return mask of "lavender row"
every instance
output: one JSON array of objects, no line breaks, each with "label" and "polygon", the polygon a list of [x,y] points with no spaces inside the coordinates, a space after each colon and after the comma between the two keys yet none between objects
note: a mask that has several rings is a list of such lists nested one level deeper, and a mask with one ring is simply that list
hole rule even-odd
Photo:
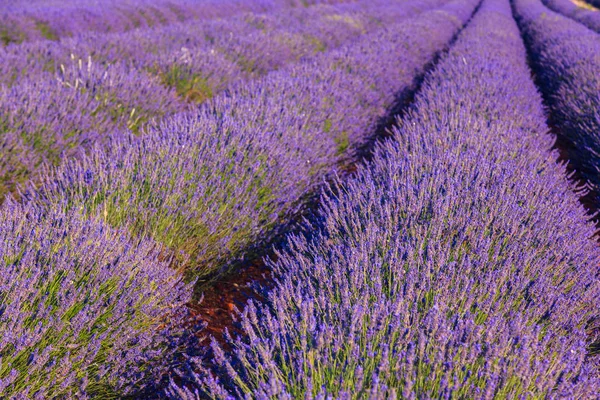
[{"label": "lavender row", "polygon": [[600,68],[600,36],[574,21],[548,10],[539,0],[515,0],[515,9],[535,69],[539,84],[550,109],[551,122],[557,127],[559,137],[566,145],[566,154],[572,165],[585,180],[592,191],[593,201],[596,206],[600,205],[600,78],[598,72]]},{"label": "lavender row", "polygon": [[[308,28],[314,28],[321,36],[312,38],[318,48],[326,47],[337,39],[336,28],[345,25],[353,25],[355,29],[363,30],[368,28],[368,24],[393,22],[394,15],[388,15],[382,12],[369,18],[360,13],[366,9],[374,12],[380,1],[373,4],[364,1],[334,6],[314,6],[306,8],[281,11],[264,14],[246,13],[223,20],[193,21],[151,29],[137,30],[119,34],[95,34],[54,42],[39,42],[9,47],[0,52],[0,80],[9,86],[24,78],[37,80],[41,74],[58,72],[61,64],[68,64],[70,58],[93,58],[94,62],[102,64],[124,63],[142,69],[150,67],[155,63],[155,58],[162,54],[171,54],[173,58],[180,57],[184,47],[191,54],[203,51],[208,52],[228,47],[228,42],[237,40],[241,37],[261,33],[267,34],[273,31],[287,29],[293,32],[299,31],[306,35],[311,32]],[[334,34],[330,39],[320,33],[328,29]],[[324,18],[332,27],[328,27],[323,24]]]},{"label": "lavender row", "polygon": [[485,0],[476,16],[427,79],[410,112],[393,131],[393,138],[377,148],[372,162],[359,168],[355,178],[337,183],[324,193],[321,207],[308,234],[292,236],[270,266],[278,277],[264,304],[249,303],[240,317],[244,336],[230,340],[231,353],[213,343],[215,367],[206,372],[199,363],[181,374],[193,381],[181,386],[172,383],[169,394],[176,399],[215,398],[378,398],[595,398],[600,388],[597,369],[586,361],[586,323],[599,313],[598,246],[591,238],[595,231],[567,180],[564,167],[555,163],[556,153],[551,151],[553,139],[548,133],[541,98],[532,82],[526,62],[526,52],[507,0]]},{"label": "lavender row", "polygon": [[[175,305],[189,294],[189,288],[170,282],[176,278],[167,267],[169,261],[157,262],[159,251],[152,242],[132,243],[120,232],[116,233],[100,223],[85,222],[68,206],[57,204],[55,208],[25,215],[24,211],[6,206],[17,223],[8,225],[2,240],[9,246],[16,240],[20,249],[1,253],[9,266],[20,272],[28,266],[39,279],[28,280],[17,272],[6,277],[6,294],[12,297],[6,302],[12,307],[3,315],[18,323],[2,327],[17,334],[15,339],[7,333],[4,358],[6,369],[1,377],[3,397],[84,397],[115,398],[132,390],[141,388],[168,367],[170,352],[179,339],[176,333],[162,327],[160,318],[167,307]],[[14,342],[27,337],[31,322],[38,329],[25,344]],[[46,309],[37,307],[45,297],[50,290],[52,298]],[[32,316],[33,310],[19,308],[18,304],[33,304],[38,313]],[[83,80],[63,79],[70,86],[83,85]],[[56,270],[49,262],[56,251],[60,252],[56,259]],[[28,235],[23,229],[34,225],[37,229]],[[2,221],[11,221],[11,216],[3,217]],[[36,248],[38,242],[48,247]],[[78,70],[86,70],[88,66],[82,65]],[[8,284],[19,285],[18,290]],[[21,263],[22,254],[28,255]],[[62,214],[60,209],[70,209]]]},{"label": "lavender row", "polygon": [[597,9],[580,0],[576,3],[570,0],[546,0],[545,3],[549,8],[559,13],[571,18],[593,30],[600,33],[600,10]]},{"label": "lavender row", "polygon": [[[15,191],[19,184],[27,181],[42,163],[59,164],[62,160],[81,155],[95,143],[104,141],[108,134],[120,130],[127,129],[137,133],[145,126],[160,120],[164,117],[190,108],[185,99],[201,102],[239,81],[249,80],[302,58],[310,56],[319,45],[322,51],[349,41],[378,26],[378,16],[385,15],[401,19],[420,11],[417,5],[386,5],[368,4],[346,12],[334,8],[310,10],[290,16],[284,14],[264,15],[248,15],[243,19],[219,23],[219,29],[213,24],[207,24],[213,39],[213,44],[187,48],[177,54],[173,52],[160,55],[137,55],[141,67],[127,66],[127,62],[105,66],[93,60],[72,59],[65,65],[61,65],[56,75],[49,73],[29,79],[9,88],[0,88],[0,128],[3,134],[0,140],[2,159],[0,163],[0,195]],[[230,36],[230,31],[237,31],[236,36]],[[337,16],[339,21],[330,21]]]},{"label": "lavender row", "polygon": [[191,298],[191,287],[182,283],[180,277],[168,268],[168,260],[159,261],[160,247],[148,240],[132,243],[124,232],[114,230],[103,224],[92,222],[75,212],[63,212],[58,209],[42,214],[27,207],[5,206],[0,209],[0,342],[0,397],[10,399],[86,398],[113,399],[151,385],[178,362],[175,353],[186,342],[179,326],[184,316],[181,304]]},{"label": "lavender row", "polygon": [[404,1],[387,2],[383,1],[362,2],[325,7],[321,6],[273,15],[246,16],[244,19],[225,24],[213,23],[201,28],[187,26],[171,36],[179,38],[199,38],[196,42],[187,41],[173,50],[173,45],[163,51],[154,51],[144,59],[136,56],[136,67],[146,69],[160,76],[164,84],[175,87],[180,95],[198,101],[208,98],[229,84],[233,76],[257,77],[293,61],[302,59],[320,52],[328,51],[387,24],[416,15],[439,4],[439,0],[410,2]]},{"label": "lavender row", "polygon": [[[0,18],[2,22],[0,29],[0,43],[4,45],[17,44],[26,41],[52,40],[84,34],[90,32],[122,32],[134,29],[152,27],[187,20],[194,20],[226,17],[235,13],[246,12],[264,12],[308,4],[295,0],[264,0],[247,2],[214,0],[193,1],[189,0],[161,0],[157,1],[137,0],[103,2],[101,6],[96,1],[78,2],[66,1],[44,2],[29,2],[25,4],[11,4],[0,7]],[[310,4],[336,2],[313,0]]]},{"label": "lavender row", "polygon": [[[174,0],[154,2],[140,0],[125,2],[110,2],[101,6],[93,2],[73,4],[73,2],[38,3],[5,6],[0,9],[3,25],[0,31],[0,40],[3,45],[19,44],[26,41],[57,40],[61,38],[75,36],[91,32],[121,32],[139,28],[151,27],[194,18],[212,18],[223,17],[242,8],[246,10],[265,11],[274,5],[261,2],[250,2],[250,7],[240,7],[239,2],[229,1],[222,2],[209,0],[201,2]],[[266,9],[262,5],[267,5]]]},{"label": "lavender row", "polygon": [[448,42],[459,27],[468,17],[472,3],[461,7],[454,3],[411,20],[399,22],[362,38],[352,45],[289,69],[271,74],[264,79],[241,86],[199,108],[197,112],[179,115],[166,120],[156,129],[140,137],[126,135],[110,143],[108,152],[95,151],[80,161],[70,162],[48,174],[38,191],[31,194],[43,206],[52,208],[58,199],[65,199],[69,206],[93,214],[101,212],[108,224],[129,228],[133,235],[150,236],[177,254],[184,254],[188,273],[202,277],[224,271],[243,256],[253,244],[262,244],[284,216],[293,214],[299,199],[316,185],[356,148],[374,128],[398,95],[413,86],[415,77]]}]

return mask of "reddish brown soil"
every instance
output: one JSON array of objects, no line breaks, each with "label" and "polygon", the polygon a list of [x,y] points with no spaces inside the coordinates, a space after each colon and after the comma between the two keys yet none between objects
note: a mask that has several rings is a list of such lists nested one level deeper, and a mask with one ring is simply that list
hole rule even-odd
[{"label": "reddish brown soil", "polygon": [[234,272],[216,280],[213,285],[203,292],[203,300],[193,302],[188,305],[194,317],[202,320],[207,325],[199,334],[205,337],[211,334],[222,346],[227,347],[224,336],[225,328],[233,335],[241,333],[235,323],[237,314],[236,310],[242,310],[249,299],[263,300],[262,295],[255,289],[257,285],[264,287],[272,286],[272,273],[261,258],[245,264]]}]

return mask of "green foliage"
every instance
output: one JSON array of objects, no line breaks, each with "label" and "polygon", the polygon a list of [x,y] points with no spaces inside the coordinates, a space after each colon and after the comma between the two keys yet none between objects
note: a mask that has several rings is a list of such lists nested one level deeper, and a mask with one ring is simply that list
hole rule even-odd
[{"label": "green foliage", "polygon": [[59,39],[59,38],[55,31],[50,27],[48,23],[41,21],[36,21],[35,24],[36,27],[40,32],[43,38],[49,40],[55,41]]},{"label": "green foliage", "polygon": [[213,89],[206,78],[199,74],[186,70],[184,67],[174,64],[165,72],[160,75],[162,80],[163,84],[176,90],[177,94],[191,102],[198,103],[202,103],[214,96],[214,92]]}]

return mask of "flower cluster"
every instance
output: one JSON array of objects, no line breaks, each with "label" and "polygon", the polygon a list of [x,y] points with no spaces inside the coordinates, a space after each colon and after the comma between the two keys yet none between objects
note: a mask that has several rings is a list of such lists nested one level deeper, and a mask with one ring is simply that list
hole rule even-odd
[{"label": "flower cluster", "polygon": [[124,32],[136,29],[151,28],[158,25],[165,25],[187,20],[221,18],[244,12],[258,12],[273,11],[323,3],[337,3],[337,0],[313,0],[309,1],[293,0],[267,0],[242,2],[231,0],[104,0],[101,4],[94,0],[16,0],[6,2],[0,6],[0,19],[3,23],[0,27],[0,46],[13,45],[28,41],[53,40],[86,34],[90,32]]}]

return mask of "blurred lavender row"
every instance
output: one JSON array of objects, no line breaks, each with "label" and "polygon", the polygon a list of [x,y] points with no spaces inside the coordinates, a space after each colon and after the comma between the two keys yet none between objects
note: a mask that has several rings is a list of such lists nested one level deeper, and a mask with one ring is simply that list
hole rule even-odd
[{"label": "blurred lavender row", "polygon": [[582,0],[572,1],[574,0],[544,0],[545,4],[551,9],[557,12],[573,19],[578,22],[599,33],[600,33],[600,10],[586,3]]},{"label": "blurred lavender row", "polygon": [[254,0],[250,1],[228,0],[114,0],[104,1],[100,4],[93,0],[76,1],[68,0],[59,0],[55,1],[4,1],[0,8],[0,44],[6,45],[17,44],[27,41],[56,40],[61,38],[81,35],[90,32],[121,32],[181,21],[226,17],[235,13],[246,12],[261,12],[279,10],[291,7],[298,7],[321,3],[336,3],[338,0]]},{"label": "blurred lavender row", "polygon": [[[190,274],[203,277],[225,271],[247,254],[251,247],[264,244],[283,220],[293,214],[301,198],[318,184],[341,163],[353,156],[355,149],[374,133],[378,124],[396,100],[414,87],[416,78],[439,51],[443,49],[471,11],[468,7],[453,3],[438,10],[425,13],[413,19],[403,20],[366,35],[354,44],[318,56],[313,60],[272,73],[262,79],[241,85],[208,102],[196,111],[166,119],[156,128],[139,137],[129,134],[113,138],[106,153],[98,148],[80,161],[68,162],[44,176],[39,189],[29,194],[42,207],[54,208],[56,202],[92,215],[100,213],[111,226],[127,227],[134,236],[150,236],[190,262],[184,265]],[[390,2],[389,7],[404,7]]]},{"label": "blurred lavender row", "polygon": [[148,240],[131,242],[125,232],[114,230],[100,223],[92,222],[75,212],[63,212],[58,209],[43,214],[26,207],[4,205],[0,210],[0,347],[0,397],[4,399],[78,399],[91,398],[115,399],[155,383],[167,371],[177,365],[176,353],[187,343],[181,324],[186,315],[181,305],[191,298],[191,286],[182,284],[180,276],[168,268],[168,259],[160,260],[160,247]]},{"label": "blurred lavender row", "polygon": [[[184,34],[182,25],[170,33],[149,39],[155,50],[166,49],[156,54],[133,41],[126,43],[131,53],[119,51],[113,56],[123,58],[115,64],[104,64],[89,56],[83,60],[74,57],[59,66],[57,72],[29,71],[28,77],[9,87],[0,87],[0,129],[3,133],[0,139],[0,195],[13,192],[45,163],[57,165],[64,159],[80,155],[95,143],[104,141],[108,135],[127,128],[137,134],[149,123],[155,123],[166,116],[192,108],[188,102],[202,102],[238,81],[253,79],[275,69],[341,45],[377,28],[391,19],[398,20],[419,13],[434,1],[419,3],[393,3],[391,7],[381,2],[364,2],[348,7],[312,7],[294,13],[248,14],[239,18],[191,26]],[[175,37],[196,39],[196,43],[188,43],[186,47],[172,49],[177,42]],[[43,60],[33,57],[26,65],[44,65]],[[21,70],[12,64],[10,72]],[[62,58],[53,51],[48,56]],[[172,43],[170,51],[166,51],[168,41]],[[15,52],[15,59],[23,59]]]},{"label": "blurred lavender row", "polygon": [[592,192],[594,207],[600,207],[600,73],[600,35],[586,28],[582,25],[547,9],[539,0],[515,0],[515,10],[526,42],[528,46],[540,87],[550,108],[550,121],[556,126],[559,137],[566,145],[566,155],[573,167],[587,183]]},{"label": "blurred lavender row", "polygon": [[541,99],[532,81],[526,62],[526,52],[507,0],[485,0],[476,16],[425,82],[412,110],[394,129],[393,138],[377,148],[372,162],[360,168],[353,179],[335,184],[324,194],[316,222],[305,235],[292,236],[271,265],[278,279],[265,304],[249,303],[240,318],[245,336],[230,340],[231,353],[213,343],[215,368],[202,371],[203,359],[181,374],[192,382],[171,386],[169,394],[176,399],[217,398],[298,399],[468,398],[475,399],[512,398],[596,398],[600,390],[597,359],[587,357],[587,324],[599,314],[598,253],[593,227],[566,178],[564,166],[556,164]]},{"label": "blurred lavender row", "polygon": [[[335,29],[351,24],[356,30],[367,29],[369,24],[393,22],[394,16],[380,12],[376,15],[361,15],[361,11],[366,10],[373,12],[384,2],[380,1],[370,2],[362,1],[334,6],[319,5],[306,8],[285,10],[268,13],[248,13],[223,19],[177,23],[152,29],[143,29],[117,34],[94,34],[53,42],[36,42],[0,49],[0,81],[9,86],[26,77],[30,80],[37,79],[46,72],[57,73],[61,64],[68,64],[71,58],[86,60],[90,56],[95,63],[102,65],[109,63],[121,63],[141,69],[152,67],[156,62],[156,57],[162,56],[177,59],[190,54],[230,47],[248,35],[267,34],[272,31],[276,34],[284,28],[293,33],[311,35],[309,28],[314,28],[320,37],[312,38],[317,48],[323,48],[339,39]],[[255,49],[258,45],[249,39],[245,41]],[[322,35],[327,30],[331,37]],[[410,3],[405,2],[408,9]],[[324,20],[332,26],[327,26]]]}]

